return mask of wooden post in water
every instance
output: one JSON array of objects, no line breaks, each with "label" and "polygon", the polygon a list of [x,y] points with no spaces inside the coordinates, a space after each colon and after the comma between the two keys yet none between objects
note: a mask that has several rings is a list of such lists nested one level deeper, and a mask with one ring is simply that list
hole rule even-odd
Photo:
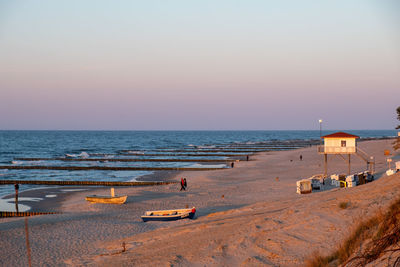
[{"label": "wooden post in water", "polygon": [[113,186],[111,189],[111,197],[114,197],[115,196],[115,192]]}]

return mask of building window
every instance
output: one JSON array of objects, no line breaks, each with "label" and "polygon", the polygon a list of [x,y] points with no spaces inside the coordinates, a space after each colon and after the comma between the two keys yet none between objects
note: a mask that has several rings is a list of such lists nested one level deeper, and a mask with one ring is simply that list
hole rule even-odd
[{"label": "building window", "polygon": [[341,140],[341,147],[346,147],[346,141],[345,140]]}]

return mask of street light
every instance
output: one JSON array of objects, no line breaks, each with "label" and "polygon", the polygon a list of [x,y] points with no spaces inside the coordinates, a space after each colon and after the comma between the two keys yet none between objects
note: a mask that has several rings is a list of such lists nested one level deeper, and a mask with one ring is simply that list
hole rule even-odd
[{"label": "street light", "polygon": [[323,123],[322,119],[319,119],[320,131],[320,139],[322,135],[321,132],[322,134],[322,121]]}]

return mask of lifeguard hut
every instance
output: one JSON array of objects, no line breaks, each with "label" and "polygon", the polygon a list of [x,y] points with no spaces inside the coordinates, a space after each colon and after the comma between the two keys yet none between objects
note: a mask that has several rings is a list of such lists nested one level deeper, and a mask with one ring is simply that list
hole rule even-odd
[{"label": "lifeguard hut", "polygon": [[365,152],[358,148],[356,140],[359,136],[354,135],[343,132],[337,132],[332,134],[327,135],[320,137],[324,139],[324,145],[318,146],[318,152],[324,155],[324,176],[327,177],[328,161],[328,154],[341,156],[348,164],[348,174],[351,175],[351,155],[357,155],[367,163],[367,168],[372,174],[373,172],[374,164],[373,157],[368,156]]}]

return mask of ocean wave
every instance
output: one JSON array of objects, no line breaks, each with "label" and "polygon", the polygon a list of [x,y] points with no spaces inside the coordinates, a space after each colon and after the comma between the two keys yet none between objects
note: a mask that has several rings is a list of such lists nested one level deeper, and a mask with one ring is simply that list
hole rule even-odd
[{"label": "ocean wave", "polygon": [[225,168],[228,166],[225,164],[201,164],[195,163],[197,164],[193,164],[187,167],[191,168]]},{"label": "ocean wave", "polygon": [[144,154],[144,151],[140,150],[141,151],[137,150],[127,150],[129,151],[124,151],[124,153],[131,154]]},{"label": "ocean wave", "polygon": [[[22,161],[14,160],[10,162],[14,165],[22,165],[26,163],[26,161]],[[29,165],[39,165],[43,163],[43,161],[39,160],[35,161],[29,161]]]},{"label": "ocean wave", "polygon": [[208,145],[206,146],[197,146],[198,149],[205,149],[216,148],[216,146],[212,145]]},{"label": "ocean wave", "polygon": [[64,155],[68,158],[89,158],[89,154],[88,153],[83,151],[84,152],[82,152],[79,154],[66,154]]}]

